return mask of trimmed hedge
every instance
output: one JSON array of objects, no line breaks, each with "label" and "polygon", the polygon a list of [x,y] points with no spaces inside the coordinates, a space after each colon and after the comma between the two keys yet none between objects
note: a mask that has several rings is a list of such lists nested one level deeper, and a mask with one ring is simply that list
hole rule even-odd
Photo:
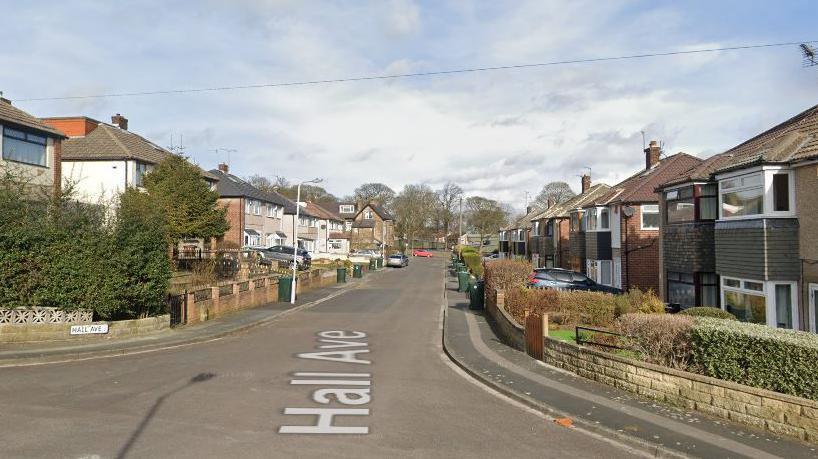
[{"label": "trimmed hedge", "polygon": [[712,307],[693,307],[681,311],[679,314],[684,315],[698,317],[706,317],[731,320],[738,320],[733,314],[718,308]]},{"label": "trimmed hedge", "polygon": [[643,314],[635,313],[622,315],[616,322],[616,330],[623,335],[623,343],[629,348],[638,352],[641,359],[656,364],[679,369],[687,368],[690,358],[690,332],[695,323],[694,318],[675,314]]},{"label": "trimmed hedge", "polygon": [[468,269],[478,278],[482,277],[483,273],[482,260],[479,254],[475,253],[467,252],[462,255],[463,260]]},{"label": "trimmed hedge", "polygon": [[742,322],[700,317],[691,331],[692,362],[698,372],[712,377],[792,395],[818,400],[818,372],[815,368],[818,357],[818,335],[806,332],[772,328],[767,326]]}]

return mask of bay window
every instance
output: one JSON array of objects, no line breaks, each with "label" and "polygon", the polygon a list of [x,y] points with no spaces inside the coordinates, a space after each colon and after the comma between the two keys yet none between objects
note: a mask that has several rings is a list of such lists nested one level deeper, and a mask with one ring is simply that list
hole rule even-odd
[{"label": "bay window", "polygon": [[720,217],[724,219],[759,216],[792,216],[794,197],[794,184],[791,176],[791,171],[778,168],[765,167],[762,171],[723,179],[720,182],[719,202],[720,206]]},{"label": "bay window", "polygon": [[606,207],[589,208],[585,212],[585,231],[610,231],[610,220],[609,209]]},{"label": "bay window", "polygon": [[766,281],[759,281],[729,278],[722,278],[722,298],[724,309],[736,316],[739,320],[781,328],[795,328],[798,323],[796,292],[796,282]]},{"label": "bay window", "polygon": [[667,203],[667,222],[671,223],[690,222],[695,220],[695,209],[694,188],[692,186],[666,192],[665,196]]},{"label": "bay window", "polygon": [[571,213],[570,224],[570,232],[578,232],[582,231],[582,224],[583,218],[582,211],[575,211]]},{"label": "bay window", "polygon": [[2,157],[3,159],[41,167],[48,167],[46,145],[47,147],[47,139],[41,136],[4,127],[2,137]]}]

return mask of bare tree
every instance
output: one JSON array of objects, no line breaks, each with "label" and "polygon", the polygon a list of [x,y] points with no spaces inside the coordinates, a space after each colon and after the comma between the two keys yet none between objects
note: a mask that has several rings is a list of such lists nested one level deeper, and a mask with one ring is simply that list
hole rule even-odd
[{"label": "bare tree", "polygon": [[433,217],[437,200],[437,195],[428,185],[406,185],[399,195],[394,200],[394,211],[396,219],[396,230],[408,240],[410,251],[414,246],[414,240],[419,236],[427,234]]},{"label": "bare tree", "polygon": [[499,232],[500,228],[506,223],[508,214],[498,202],[493,200],[478,196],[473,196],[466,199],[466,206],[469,225],[480,234],[481,248],[483,242],[488,235]]},{"label": "bare tree", "polygon": [[555,204],[562,203],[575,196],[575,194],[566,182],[558,181],[545,184],[540,192],[535,199],[534,204],[541,208],[545,208],[548,206],[549,198],[551,198]]},{"label": "bare tree", "polygon": [[437,203],[436,222],[437,230],[443,233],[443,236],[448,244],[449,235],[452,229],[452,224],[459,206],[459,201],[463,196],[463,189],[456,184],[448,181],[441,189],[437,191]]},{"label": "bare tree", "polygon": [[381,183],[366,183],[357,187],[354,191],[354,197],[356,202],[361,206],[371,202],[376,202],[381,206],[390,211],[393,209],[392,205],[396,195],[395,191],[386,185]]}]

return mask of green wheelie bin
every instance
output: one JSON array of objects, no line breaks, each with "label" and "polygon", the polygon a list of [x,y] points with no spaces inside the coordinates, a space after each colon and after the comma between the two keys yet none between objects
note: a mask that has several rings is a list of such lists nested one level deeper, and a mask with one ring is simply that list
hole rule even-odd
[{"label": "green wheelie bin", "polygon": [[468,286],[470,275],[467,271],[460,271],[457,273],[458,281],[458,292],[468,292]]},{"label": "green wheelie bin", "polygon": [[362,278],[363,276],[363,272],[362,265],[360,264],[355,264],[353,268],[353,277],[356,278]]},{"label": "green wheelie bin", "polygon": [[279,278],[278,283],[278,302],[287,302],[291,301],[292,287],[293,286],[292,281],[293,278],[289,276]]},{"label": "green wheelie bin", "polygon": [[345,267],[340,267],[336,269],[336,282],[339,283],[345,283],[346,281],[346,276],[347,272]]},{"label": "green wheelie bin", "polygon": [[371,271],[375,271],[377,268],[377,262],[375,258],[370,258],[369,263],[369,270]]}]

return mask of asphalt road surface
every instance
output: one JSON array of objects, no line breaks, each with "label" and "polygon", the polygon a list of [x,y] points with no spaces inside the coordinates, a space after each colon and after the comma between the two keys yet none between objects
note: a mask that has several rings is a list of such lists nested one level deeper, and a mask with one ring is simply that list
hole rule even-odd
[{"label": "asphalt road surface", "polygon": [[492,393],[459,372],[441,352],[440,312],[443,299],[443,256],[430,259],[412,259],[409,268],[388,270],[363,286],[325,302],[250,331],[213,342],[145,354],[61,364],[0,369],[0,457],[120,458],[125,457],[546,457],[634,457],[634,451],[576,429],[563,427]]}]

